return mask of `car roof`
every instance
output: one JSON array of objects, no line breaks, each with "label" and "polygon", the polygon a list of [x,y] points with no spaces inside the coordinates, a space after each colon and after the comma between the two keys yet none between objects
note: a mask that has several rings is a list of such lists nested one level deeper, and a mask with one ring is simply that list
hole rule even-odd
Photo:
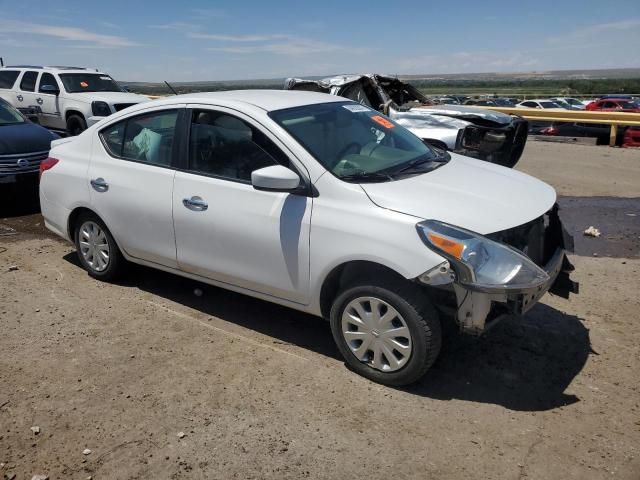
[{"label": "car roof", "polygon": [[[349,100],[343,98],[317,92],[261,89],[262,90],[238,90],[214,92],[203,92],[178,95],[156,100],[156,105],[167,105],[179,103],[190,103],[215,104],[219,102],[226,104],[243,104],[252,105],[268,112],[289,108],[322,103],[343,102]],[[142,103],[141,107],[148,107],[150,103]]]},{"label": "car roof", "polygon": [[69,66],[47,66],[25,65],[7,65],[0,68],[1,69],[13,70],[17,69],[22,70],[34,70],[53,71],[57,73],[96,73],[106,75],[106,74],[94,68],[79,67]]}]

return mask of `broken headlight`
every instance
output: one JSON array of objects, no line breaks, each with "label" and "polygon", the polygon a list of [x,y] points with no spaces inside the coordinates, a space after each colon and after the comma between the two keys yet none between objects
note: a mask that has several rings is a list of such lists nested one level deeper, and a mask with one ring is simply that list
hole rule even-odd
[{"label": "broken headlight", "polygon": [[102,101],[93,101],[92,104],[92,115],[97,116],[103,117],[111,115],[111,110],[109,106],[106,102]]},{"label": "broken headlight", "polygon": [[449,260],[458,277],[460,283],[472,289],[490,292],[501,292],[507,290],[513,292],[534,288],[549,280],[548,274],[522,253],[502,243],[494,241],[482,235],[454,226],[433,220],[426,220],[415,225],[421,238],[426,245]]},{"label": "broken headlight", "polygon": [[506,133],[498,131],[494,131],[480,128],[473,126],[468,126],[465,130],[465,134],[462,140],[462,146],[467,149],[487,151],[488,152],[494,152],[500,149],[507,139]]}]

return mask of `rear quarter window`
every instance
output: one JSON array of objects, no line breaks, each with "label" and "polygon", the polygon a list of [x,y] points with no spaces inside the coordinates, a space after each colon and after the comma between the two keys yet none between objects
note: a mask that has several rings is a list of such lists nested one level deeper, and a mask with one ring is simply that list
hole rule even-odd
[{"label": "rear quarter window", "polygon": [[113,156],[120,157],[122,153],[124,137],[124,132],[126,124],[126,121],[122,121],[108,127],[101,132],[100,131],[100,136],[107,151]]},{"label": "rear quarter window", "polygon": [[12,89],[18,76],[20,72],[18,71],[12,71],[4,70],[0,72],[0,89]]}]

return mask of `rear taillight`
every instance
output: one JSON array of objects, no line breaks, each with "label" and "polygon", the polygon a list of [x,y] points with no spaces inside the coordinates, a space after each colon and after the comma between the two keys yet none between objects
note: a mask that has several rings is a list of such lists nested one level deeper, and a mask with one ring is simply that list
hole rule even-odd
[{"label": "rear taillight", "polygon": [[44,160],[40,163],[39,172],[39,177],[41,178],[43,173],[48,170],[55,166],[59,161],[58,159],[52,157],[48,157],[48,158]]},{"label": "rear taillight", "polygon": [[558,135],[559,131],[556,127],[547,127],[541,130],[541,132],[545,135]]}]

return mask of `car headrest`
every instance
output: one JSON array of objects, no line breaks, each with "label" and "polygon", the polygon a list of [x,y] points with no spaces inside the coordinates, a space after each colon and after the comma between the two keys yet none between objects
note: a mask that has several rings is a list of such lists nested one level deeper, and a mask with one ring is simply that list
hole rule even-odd
[{"label": "car headrest", "polygon": [[234,117],[226,115],[220,115],[215,119],[214,124],[215,126],[228,129],[251,133],[250,127],[240,120]]}]

